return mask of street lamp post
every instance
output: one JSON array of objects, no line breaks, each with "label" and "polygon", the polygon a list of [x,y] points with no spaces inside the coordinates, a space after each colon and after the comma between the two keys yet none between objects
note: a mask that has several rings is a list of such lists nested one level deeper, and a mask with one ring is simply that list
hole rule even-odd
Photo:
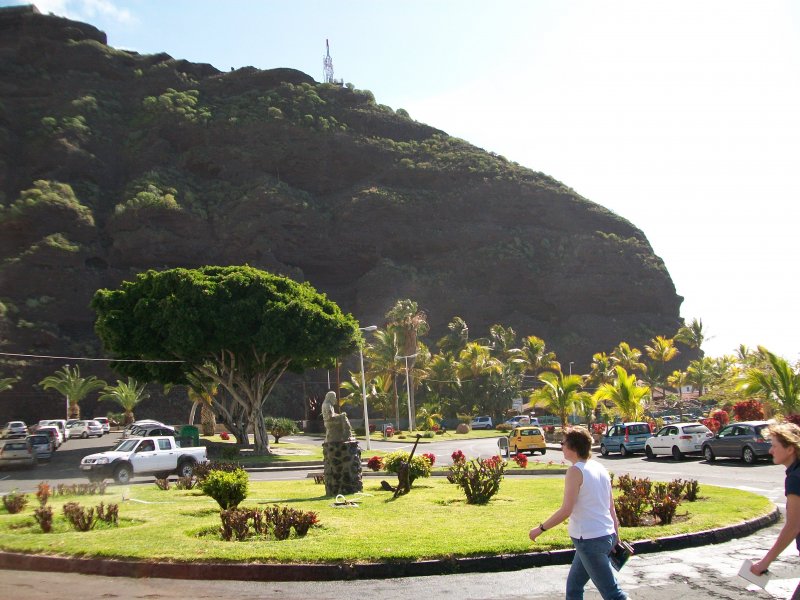
[{"label": "street lamp post", "polygon": [[412,432],[414,431],[414,422],[412,416],[411,408],[410,391],[410,379],[408,361],[409,358],[413,358],[417,356],[417,353],[413,353],[415,354],[404,356],[395,356],[395,359],[405,359],[406,382],[407,390],[407,404],[409,424],[409,431]]},{"label": "street lamp post", "polygon": [[[576,419],[576,414],[575,405],[573,404],[572,418],[573,424],[574,426]],[[572,373],[572,367],[574,363],[574,361],[570,361],[569,364],[569,374],[571,377]]]},{"label": "street lamp post", "polygon": [[[362,391],[364,420],[366,444],[366,449],[371,450],[369,425],[368,406],[366,393],[365,376],[363,353],[363,345],[359,343],[360,362],[361,374]],[[358,329],[361,331],[366,332],[372,332],[377,330],[377,326],[374,325]]]}]

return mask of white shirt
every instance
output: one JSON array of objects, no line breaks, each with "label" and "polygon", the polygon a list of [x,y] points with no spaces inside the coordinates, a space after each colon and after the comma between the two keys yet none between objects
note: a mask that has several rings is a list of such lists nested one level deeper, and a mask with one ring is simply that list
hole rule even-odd
[{"label": "white shirt", "polygon": [[573,538],[591,539],[613,534],[615,530],[609,507],[611,491],[611,484],[609,474],[603,465],[593,460],[575,462],[576,467],[582,472],[583,482],[579,490],[577,499],[569,519],[568,529],[569,535]]}]

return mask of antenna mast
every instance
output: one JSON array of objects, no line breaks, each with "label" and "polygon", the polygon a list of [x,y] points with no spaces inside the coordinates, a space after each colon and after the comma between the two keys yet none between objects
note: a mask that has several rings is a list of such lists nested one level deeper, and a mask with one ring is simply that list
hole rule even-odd
[{"label": "antenna mast", "polygon": [[324,83],[335,83],[334,78],[334,73],[331,55],[330,56],[329,43],[327,38],[326,41],[326,54],[323,59],[324,73]]}]

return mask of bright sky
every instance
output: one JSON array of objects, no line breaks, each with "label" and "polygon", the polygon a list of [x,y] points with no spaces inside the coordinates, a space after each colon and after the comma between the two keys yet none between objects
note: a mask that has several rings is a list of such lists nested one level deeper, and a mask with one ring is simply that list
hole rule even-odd
[{"label": "bright sky", "polygon": [[[615,211],[641,228],[668,269],[684,302],[681,316],[702,318],[709,339],[703,347],[711,355],[730,353],[740,344],[761,345],[794,361],[800,356],[800,326],[793,307],[800,290],[796,233],[800,217],[800,3],[791,1],[633,0],[435,0],[347,0],[226,0],[37,0],[38,9],[91,23],[107,33],[110,45],[146,53],[166,52],[176,58],[209,63],[222,70],[250,65],[260,68],[292,67],[321,80],[326,37],[330,42],[336,78],[373,92],[379,103],[408,110],[412,117],[562,181],[583,196]],[[0,0],[5,5],[26,2]]]}]

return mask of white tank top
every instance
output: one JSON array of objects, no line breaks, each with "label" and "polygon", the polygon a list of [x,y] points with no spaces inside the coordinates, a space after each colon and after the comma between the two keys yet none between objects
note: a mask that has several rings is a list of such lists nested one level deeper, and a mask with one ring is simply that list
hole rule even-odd
[{"label": "white tank top", "polygon": [[570,536],[574,538],[593,539],[614,533],[614,526],[609,507],[611,486],[609,474],[603,465],[594,460],[575,462],[575,466],[583,473],[583,482],[579,490],[577,500],[569,519],[568,530]]}]

